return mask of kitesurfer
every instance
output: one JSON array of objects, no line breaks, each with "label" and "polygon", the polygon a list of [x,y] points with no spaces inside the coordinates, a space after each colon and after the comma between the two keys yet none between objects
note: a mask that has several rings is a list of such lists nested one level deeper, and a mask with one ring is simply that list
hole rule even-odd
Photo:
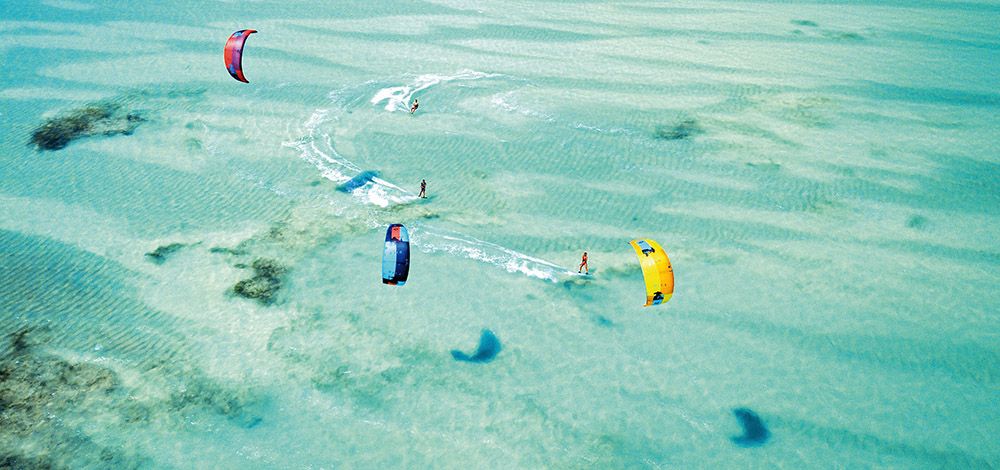
[{"label": "kitesurfer", "polygon": [[578,269],[578,273],[582,272],[581,271],[581,270],[586,269],[586,274],[590,275],[589,274],[588,257],[587,252],[583,252],[581,263]]},{"label": "kitesurfer", "polygon": [[419,101],[416,99],[414,99],[414,102],[410,110],[410,114],[412,114],[418,109],[419,105]]},{"label": "kitesurfer", "polygon": [[423,178],[420,184],[420,191],[418,196],[421,198],[426,198],[426,182]]}]

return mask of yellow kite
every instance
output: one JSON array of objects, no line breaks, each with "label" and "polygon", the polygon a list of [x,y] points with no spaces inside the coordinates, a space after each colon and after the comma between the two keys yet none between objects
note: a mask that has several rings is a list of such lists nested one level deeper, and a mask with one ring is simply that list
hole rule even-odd
[{"label": "yellow kite", "polygon": [[668,302],[671,297],[674,287],[674,278],[672,268],[668,256],[662,248],[656,241],[649,239],[631,240],[630,244],[635,250],[640,262],[646,288],[647,298],[645,306],[657,305]]}]

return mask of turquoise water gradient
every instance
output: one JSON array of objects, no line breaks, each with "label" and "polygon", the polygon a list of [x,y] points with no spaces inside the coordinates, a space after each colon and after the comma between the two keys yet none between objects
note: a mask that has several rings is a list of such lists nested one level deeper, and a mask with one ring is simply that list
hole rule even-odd
[{"label": "turquoise water gradient", "polygon": [[[0,463],[78,468],[984,468],[1000,467],[1000,249],[1000,35],[1000,6],[986,2],[672,3],[399,1],[374,2],[176,1],[137,5],[95,0],[0,1]],[[132,135],[90,136],[51,152],[29,146],[32,132],[47,119],[108,102],[145,118]],[[677,288],[668,305],[645,309],[641,272],[628,241],[642,236],[660,241],[672,259]],[[413,240],[410,276],[404,288],[382,285],[379,268],[386,225],[405,223]],[[233,30],[255,28],[244,53],[245,85],[228,77],[221,48]],[[758,413],[771,434],[758,448],[736,446],[739,407]],[[494,333],[503,347],[490,363],[457,362],[450,351],[474,352],[484,329]],[[259,259],[277,266],[270,303],[234,294],[238,282],[268,282]],[[365,171],[379,172],[373,182],[347,194],[336,188]],[[582,251],[590,252],[591,278],[574,273]],[[416,198],[421,178],[428,181],[429,200]]]}]

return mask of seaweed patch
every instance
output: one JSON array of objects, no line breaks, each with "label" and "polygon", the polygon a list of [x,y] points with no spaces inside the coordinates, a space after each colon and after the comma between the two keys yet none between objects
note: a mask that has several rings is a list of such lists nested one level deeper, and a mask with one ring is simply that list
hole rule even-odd
[{"label": "seaweed patch", "polygon": [[171,244],[160,246],[151,252],[145,253],[145,255],[151,261],[156,264],[161,264],[165,262],[169,256],[175,253],[188,245],[181,243],[171,243]]},{"label": "seaweed patch", "polygon": [[926,227],[928,223],[928,219],[921,215],[917,214],[913,215],[907,220],[906,225],[908,228],[920,230]]},{"label": "seaweed patch", "polygon": [[99,135],[111,136],[116,135],[131,135],[140,124],[147,120],[138,112],[123,109],[121,105],[106,102],[90,105],[73,110],[66,114],[48,119],[32,133],[31,143],[41,150],[57,150],[65,148],[73,141],[81,138]]},{"label": "seaweed patch", "polygon": [[[66,460],[75,462],[88,461],[95,465],[99,462],[108,468],[128,468],[138,466],[144,459],[140,456],[98,444],[77,429],[67,425],[67,419],[84,409],[106,400],[120,387],[118,378],[114,371],[103,366],[87,362],[72,362],[54,354],[38,351],[29,337],[33,330],[22,329],[8,336],[9,352],[0,357],[0,468],[70,468]],[[40,448],[46,451],[35,455]]]},{"label": "seaweed patch", "polygon": [[654,134],[655,138],[665,140],[680,140],[689,138],[703,133],[704,131],[695,119],[686,119],[674,125],[670,126],[663,125],[656,128]]},{"label": "seaweed patch", "polygon": [[805,37],[833,39],[834,40],[852,40],[856,41],[865,39],[863,35],[856,32],[836,30],[825,28],[820,28],[816,21],[796,19],[789,22],[794,25],[803,27],[806,29],[795,29],[791,31],[793,34]]},{"label": "seaweed patch", "polygon": [[224,417],[232,423],[244,428],[254,428],[263,421],[262,417],[249,411],[249,405],[255,402],[254,398],[247,393],[229,390],[203,378],[198,377],[186,380],[184,384],[173,391],[167,401],[168,411],[176,413],[186,414],[190,408],[209,410]]},{"label": "seaweed patch", "polygon": [[242,256],[248,254],[248,253],[245,249],[237,247],[238,248],[218,247],[212,247],[209,251],[214,254],[226,254],[236,256]]},{"label": "seaweed patch", "polygon": [[833,31],[828,31],[823,33],[823,36],[827,38],[839,40],[863,40],[864,38],[861,34],[853,32]]},{"label": "seaweed patch", "polygon": [[48,422],[47,416],[53,412],[70,408],[72,404],[81,402],[88,393],[106,393],[116,388],[118,379],[110,369],[86,362],[70,363],[56,356],[33,353],[32,347],[27,340],[28,330],[21,330],[11,335],[9,339],[14,352],[0,359],[0,427],[6,434],[29,435]]},{"label": "seaweed patch", "polygon": [[[124,442],[108,436],[131,436],[145,431],[151,422],[177,429],[200,425],[206,415],[218,416],[234,426],[251,429],[263,422],[263,415],[257,411],[261,398],[246,386],[232,387],[208,377],[200,370],[178,361],[176,356],[165,357],[128,372],[119,372],[120,368],[129,368],[129,362],[113,361],[114,367],[108,367],[104,361],[91,361],[61,354],[65,349],[48,349],[52,341],[46,328],[29,328],[20,329],[6,336],[0,345],[0,468],[154,468],[153,462],[125,438]],[[113,433],[94,430],[95,418],[106,427],[116,428]]]},{"label": "seaweed patch", "polygon": [[41,457],[31,457],[20,455],[0,455],[0,469],[24,470],[47,469],[59,468],[49,459]]},{"label": "seaweed patch", "polygon": [[772,161],[766,162],[747,162],[746,165],[751,168],[764,171],[771,172],[775,172],[781,169],[781,165]]},{"label": "seaweed patch", "polygon": [[244,298],[253,299],[264,305],[269,305],[273,303],[274,297],[282,284],[282,277],[288,272],[287,268],[281,265],[276,260],[260,258],[253,261],[251,266],[254,271],[254,276],[240,281],[233,287],[233,291]]}]

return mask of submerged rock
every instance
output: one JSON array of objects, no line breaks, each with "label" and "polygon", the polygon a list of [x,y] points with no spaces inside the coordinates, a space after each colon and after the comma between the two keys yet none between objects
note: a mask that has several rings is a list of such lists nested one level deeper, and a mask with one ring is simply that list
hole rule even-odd
[{"label": "submerged rock", "polygon": [[659,139],[668,140],[678,140],[685,139],[704,132],[695,119],[688,119],[672,126],[658,126],[655,131],[655,137]]},{"label": "submerged rock", "polygon": [[238,248],[218,247],[213,247],[208,251],[215,254],[226,254],[236,256],[242,256],[247,254],[247,250],[237,247]]},{"label": "submerged rock", "polygon": [[256,399],[248,392],[240,392],[228,389],[202,377],[196,377],[186,381],[183,386],[171,393],[167,403],[169,410],[173,412],[186,412],[191,408],[200,408],[223,416],[232,423],[244,428],[251,428],[263,421],[262,417],[249,411],[250,406],[256,403]]},{"label": "submerged rock", "polygon": [[235,293],[245,298],[254,299],[266,304],[270,303],[276,290],[280,287],[278,284],[271,280],[257,277],[252,278],[239,281],[234,287]]},{"label": "submerged rock", "polygon": [[11,346],[15,355],[25,352],[31,347],[28,338],[29,329],[25,328],[11,334],[10,341]]},{"label": "submerged rock", "polygon": [[4,434],[27,436],[48,425],[53,416],[72,409],[90,396],[105,394],[117,388],[117,378],[113,371],[95,364],[84,362],[71,363],[57,356],[35,352],[27,340],[29,330],[21,330],[11,335],[9,339],[13,348],[12,354],[0,358],[0,437]]},{"label": "submerged rock", "polygon": [[280,265],[277,261],[260,257],[259,259],[254,260],[251,266],[254,270],[257,277],[278,278],[287,272],[287,268]]},{"label": "submerged rock", "polygon": [[239,281],[233,288],[235,293],[243,297],[256,300],[262,304],[269,305],[273,302],[275,294],[280,288],[282,284],[282,277],[288,270],[273,259],[260,258],[253,261],[251,266],[254,271],[254,276],[250,278]]},{"label": "submerged rock", "polygon": [[31,457],[20,455],[6,455],[0,454],[0,469],[23,470],[45,470],[58,468],[62,468],[55,465],[50,460],[39,457]]},{"label": "submerged rock", "polygon": [[263,238],[270,241],[276,241],[280,242],[286,240],[289,234],[289,228],[287,224],[279,222],[270,227],[266,233]]},{"label": "submerged rock", "polygon": [[188,245],[181,243],[172,243],[170,244],[158,247],[154,250],[145,254],[151,261],[157,264],[161,264],[166,261],[166,258]]},{"label": "submerged rock", "polygon": [[[200,371],[178,362],[175,356],[144,364],[143,370],[132,370],[144,376],[142,381],[122,381],[114,370],[96,363],[71,359],[47,350],[45,330],[24,328],[8,336],[4,344],[0,344],[0,469],[69,468],[153,468],[152,460],[136,452],[127,437],[164,426],[182,429],[191,425],[193,416],[202,419],[208,414],[222,417],[232,425],[248,428],[260,425],[263,415],[255,411],[260,400],[249,388],[223,386]],[[121,442],[110,436],[124,436]],[[122,362],[115,367],[130,367]]]},{"label": "submerged rock", "polygon": [[74,110],[64,115],[48,119],[32,133],[31,142],[40,150],[58,150],[64,148],[75,139],[97,135],[130,135],[142,122],[147,121],[137,112],[123,110],[120,105],[113,103],[98,103]]}]

